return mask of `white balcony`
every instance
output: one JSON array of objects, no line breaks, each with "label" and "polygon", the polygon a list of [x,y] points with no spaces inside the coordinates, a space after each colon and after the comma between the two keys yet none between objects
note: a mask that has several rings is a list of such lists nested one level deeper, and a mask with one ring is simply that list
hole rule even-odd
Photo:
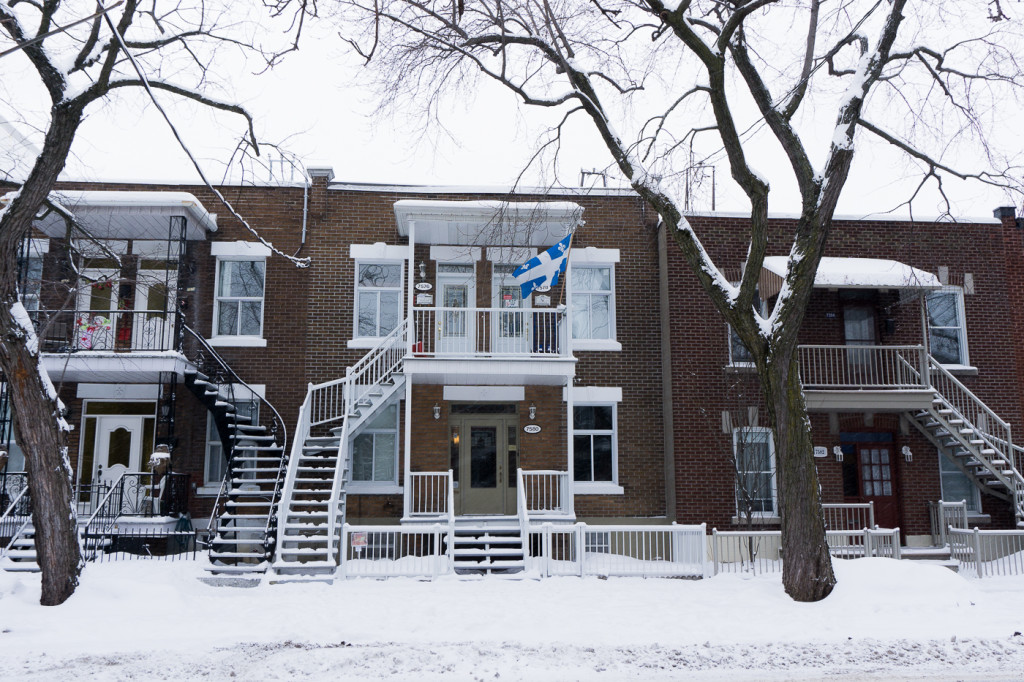
[{"label": "white balcony", "polygon": [[531,383],[564,385],[566,376],[575,375],[575,359],[572,355],[565,309],[420,307],[413,309],[410,339],[410,353],[406,363],[406,371],[425,383],[470,384],[488,384]]},{"label": "white balcony", "polygon": [[901,411],[913,409],[926,409],[931,406],[934,390],[931,386],[927,354],[922,346],[820,345],[805,345],[798,348],[800,378],[805,392],[808,409],[892,411]]}]

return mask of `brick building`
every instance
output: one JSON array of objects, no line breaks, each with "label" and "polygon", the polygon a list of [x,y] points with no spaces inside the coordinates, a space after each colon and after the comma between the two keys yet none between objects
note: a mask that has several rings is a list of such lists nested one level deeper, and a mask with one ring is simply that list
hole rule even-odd
[{"label": "brick building", "polygon": [[[46,365],[69,411],[79,513],[99,527],[139,516],[138,527],[210,525],[215,565],[242,572],[272,564],[280,575],[333,571],[339,553],[396,552],[379,529],[348,539],[343,523],[431,528],[452,519],[457,556],[496,569],[518,565],[528,550],[517,539],[524,525],[709,523],[720,528],[774,523],[773,446],[750,363],[706,299],[653,213],[630,191],[601,189],[513,195],[450,188],[373,186],[333,182],[330,168],[310,168],[311,185],[221,188],[260,239],[199,186],[65,184],[61,191],[79,226],[45,215],[26,244],[23,265],[27,307],[39,327]],[[803,331],[801,358],[824,501],[844,504],[874,501],[878,524],[900,526],[908,543],[929,534],[928,502],[966,496],[974,522],[1013,525],[1012,471],[998,460],[1020,456],[998,440],[1003,422],[1021,425],[1020,349],[1011,341],[1021,326],[1021,238],[1012,211],[1000,210],[1001,220],[964,224],[837,220]],[[567,273],[555,287],[522,298],[511,271],[575,229]],[[690,220],[717,262],[740,271],[745,245],[743,216],[695,215]],[[0,436],[11,442],[4,496],[13,500],[20,465],[8,410]],[[760,292],[770,301],[786,263],[777,257],[766,262]],[[790,222],[779,218],[771,253],[785,255]],[[952,426],[937,391],[974,421]],[[311,260],[305,269],[276,254],[261,238],[282,252]],[[608,533],[586,540],[588,550],[616,543]],[[170,475],[161,474],[163,445],[170,453]]]}]

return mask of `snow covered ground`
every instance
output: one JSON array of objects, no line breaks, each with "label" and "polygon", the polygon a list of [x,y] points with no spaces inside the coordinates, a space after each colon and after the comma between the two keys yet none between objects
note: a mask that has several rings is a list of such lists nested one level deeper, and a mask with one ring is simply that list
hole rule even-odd
[{"label": "snow covered ground", "polygon": [[122,562],[88,565],[75,597],[61,607],[40,607],[38,576],[0,573],[0,680],[97,679],[317,679],[460,680],[875,679],[1024,679],[1024,577],[967,580],[939,567],[881,559],[835,562],[840,584],[828,599],[818,604],[795,604],[783,593],[779,577],[721,576],[708,580],[561,578],[516,581],[440,579],[436,581],[360,579],[323,584],[262,585],[252,588],[213,587],[199,581],[204,574],[199,563]]}]

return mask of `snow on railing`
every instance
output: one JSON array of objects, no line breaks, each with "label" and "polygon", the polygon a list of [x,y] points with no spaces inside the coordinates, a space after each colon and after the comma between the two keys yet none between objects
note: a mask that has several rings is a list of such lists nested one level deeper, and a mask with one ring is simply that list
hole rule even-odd
[{"label": "snow on railing", "polygon": [[1024,530],[970,530],[949,527],[947,531],[952,559],[959,561],[961,572],[973,573],[977,578],[1005,575],[1024,575]]}]

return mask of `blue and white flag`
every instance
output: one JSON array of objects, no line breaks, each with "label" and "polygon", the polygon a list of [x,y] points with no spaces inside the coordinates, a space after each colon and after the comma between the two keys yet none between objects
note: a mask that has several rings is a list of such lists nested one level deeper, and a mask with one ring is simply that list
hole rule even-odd
[{"label": "blue and white flag", "polygon": [[522,297],[525,298],[537,288],[544,285],[554,286],[558,283],[559,275],[566,270],[568,252],[572,237],[571,233],[547,250],[529,260],[512,273],[516,283],[520,285]]}]

